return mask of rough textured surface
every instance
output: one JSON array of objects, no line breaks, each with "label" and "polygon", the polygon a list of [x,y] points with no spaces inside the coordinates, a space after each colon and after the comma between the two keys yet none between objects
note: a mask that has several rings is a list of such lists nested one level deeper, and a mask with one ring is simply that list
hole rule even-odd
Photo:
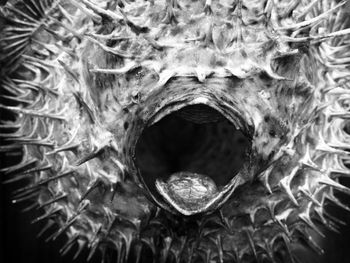
[{"label": "rough textured surface", "polygon": [[[15,203],[31,199],[46,212],[35,221],[47,220],[49,228],[54,222],[60,228],[51,238],[64,234],[68,237],[63,253],[78,243],[78,248],[89,247],[92,255],[99,250],[108,261],[108,251],[116,250],[119,261],[138,261],[142,254],[152,255],[155,262],[227,262],[292,262],[297,260],[293,252],[300,240],[317,251],[323,252],[313,238],[321,225],[336,230],[336,221],[327,214],[324,208],[329,201],[343,206],[334,195],[335,191],[350,193],[349,189],[339,183],[339,178],[349,176],[348,161],[349,135],[343,130],[349,117],[349,40],[348,17],[349,3],[345,1],[280,1],[276,0],[178,1],[96,1],[36,1],[11,1],[0,9],[5,24],[1,30],[0,44],[1,78],[2,110],[16,113],[16,120],[1,124],[2,134],[8,143],[0,147],[3,152],[23,152],[23,159],[19,164],[4,169],[7,183],[25,179],[27,185],[16,191]],[[210,213],[192,217],[175,215],[151,198],[135,165],[135,148],[143,129],[171,113],[191,104],[204,104],[217,110],[251,139],[252,146],[248,159],[235,177],[236,187],[222,205]]]}]

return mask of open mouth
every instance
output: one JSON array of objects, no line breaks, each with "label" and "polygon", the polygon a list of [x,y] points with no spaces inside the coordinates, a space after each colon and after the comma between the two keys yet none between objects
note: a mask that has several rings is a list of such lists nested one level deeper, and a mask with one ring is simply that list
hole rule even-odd
[{"label": "open mouth", "polygon": [[195,104],[186,106],[170,113],[148,127],[144,129],[138,140],[135,151],[135,161],[144,184],[156,199],[184,215],[191,215],[211,210],[219,205],[237,184],[239,174],[248,157],[251,146],[251,140],[235,125],[228,120],[217,110],[204,104]]}]

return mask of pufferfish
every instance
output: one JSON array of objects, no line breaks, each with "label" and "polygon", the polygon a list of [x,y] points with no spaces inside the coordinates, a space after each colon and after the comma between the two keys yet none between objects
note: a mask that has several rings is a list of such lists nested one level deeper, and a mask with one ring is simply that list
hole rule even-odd
[{"label": "pufferfish", "polygon": [[15,114],[15,120],[2,121],[1,130],[5,141],[0,150],[7,153],[21,153],[22,159],[18,164],[2,169],[4,183],[23,181],[24,186],[14,191],[14,202],[31,201],[30,208],[40,208],[44,213],[33,221],[47,221],[45,230],[57,226],[50,239],[65,235],[67,241],[61,251],[65,253],[73,248],[77,255],[85,248],[89,249],[88,259],[98,252],[104,262],[217,262],[303,262],[295,251],[300,242],[322,254],[322,248],[314,236],[321,235],[324,227],[337,231],[337,220],[324,209],[329,202],[348,209],[337,196],[338,192],[349,194],[350,190],[340,180],[350,176],[349,163],[350,53],[349,2],[333,0],[60,0],[25,1],[11,0],[1,7],[2,24],[0,38],[2,112]]}]

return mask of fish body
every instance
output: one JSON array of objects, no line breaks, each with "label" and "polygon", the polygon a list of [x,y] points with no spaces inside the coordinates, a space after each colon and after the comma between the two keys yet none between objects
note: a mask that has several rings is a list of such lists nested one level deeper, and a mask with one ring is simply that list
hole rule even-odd
[{"label": "fish body", "polygon": [[45,212],[33,221],[45,221],[59,228],[49,238],[68,237],[62,252],[89,248],[89,260],[98,250],[106,262],[113,250],[118,262],[145,262],[145,254],[157,262],[298,262],[297,250],[300,242],[320,253],[324,251],[317,243],[317,235],[323,235],[321,228],[337,229],[335,220],[324,209],[329,202],[345,208],[335,193],[350,193],[340,180],[349,176],[349,61],[349,1],[220,0],[216,1],[161,0],[147,1],[52,0],[30,1],[10,1],[0,9],[5,24],[1,29],[0,44],[2,111],[16,115],[14,121],[3,121],[0,134],[6,139],[0,150],[7,153],[20,153],[23,159],[17,164],[2,169],[6,182],[26,181],[25,185],[15,191],[14,203],[29,200]]}]

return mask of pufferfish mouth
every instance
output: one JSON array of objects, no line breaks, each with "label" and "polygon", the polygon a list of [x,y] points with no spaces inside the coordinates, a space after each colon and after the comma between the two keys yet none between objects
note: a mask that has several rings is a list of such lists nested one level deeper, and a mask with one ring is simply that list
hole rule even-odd
[{"label": "pufferfish mouth", "polygon": [[184,105],[169,112],[155,117],[153,122],[143,130],[136,145],[135,152],[135,160],[141,179],[155,201],[168,210],[187,216],[214,211],[219,207],[230,197],[237,186],[241,184],[241,175],[245,163],[248,161],[251,147],[251,140],[239,123],[230,121],[221,110],[205,104],[199,103],[198,104]]}]

